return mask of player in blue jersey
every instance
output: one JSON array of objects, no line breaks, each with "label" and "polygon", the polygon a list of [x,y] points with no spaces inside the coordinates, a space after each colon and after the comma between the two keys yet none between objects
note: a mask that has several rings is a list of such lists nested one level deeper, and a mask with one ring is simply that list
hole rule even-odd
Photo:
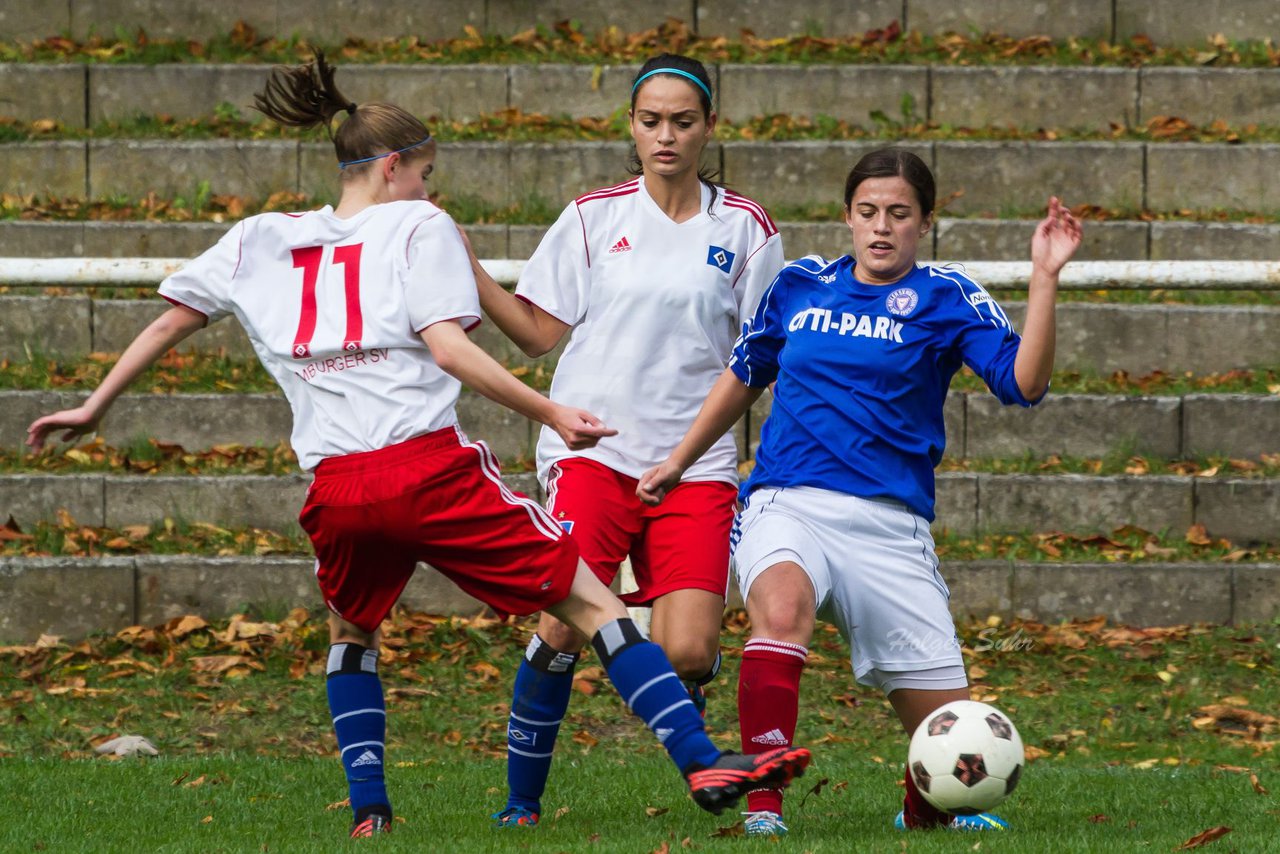
[{"label": "player in blue jersey", "polygon": [[[1048,389],[1055,348],[1055,300],[1059,272],[1081,243],[1080,225],[1055,197],[1034,233],[1026,320],[1020,337],[987,291],[959,268],[917,264],[917,246],[932,226],[936,184],[926,164],[910,152],[890,148],[871,152],[858,162],[845,181],[844,207],[853,242],[853,254],[831,262],[811,255],[786,266],[770,286],[689,433],[665,462],[641,476],[637,494],[656,504],[710,443],[745,412],[767,386],[773,385],[772,413],[764,424],[754,470],[741,490],[742,507],[733,532],[734,566],[753,626],[740,669],[739,706],[743,748],[749,753],[790,745],[796,727],[799,683],[817,615],[836,623],[850,643],[856,680],[885,691],[908,735],[935,707],[969,697],[967,679],[929,527],[934,517],[934,471],[945,445],[943,406],[952,375],[965,363],[980,376],[1003,403],[1032,406]],[[936,810],[922,798],[908,773],[899,827],[1005,827],[995,816],[957,817]],[[784,834],[780,789],[749,793],[747,832],[752,835]]]}]

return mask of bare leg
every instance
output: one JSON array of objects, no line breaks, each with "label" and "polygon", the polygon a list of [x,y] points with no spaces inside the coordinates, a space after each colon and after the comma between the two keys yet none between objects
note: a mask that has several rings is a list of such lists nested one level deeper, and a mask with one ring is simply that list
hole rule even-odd
[{"label": "bare leg", "polygon": [[714,665],[719,651],[720,632],[724,610],[724,599],[718,594],[696,589],[676,590],[655,600],[651,625],[652,639],[662,647],[676,672],[684,680],[698,679],[706,675]]}]

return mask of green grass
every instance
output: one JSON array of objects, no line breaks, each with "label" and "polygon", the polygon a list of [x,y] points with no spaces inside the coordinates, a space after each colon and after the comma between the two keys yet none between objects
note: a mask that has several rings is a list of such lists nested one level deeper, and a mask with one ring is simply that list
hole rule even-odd
[{"label": "green grass", "polygon": [[[1266,716],[1280,705],[1276,625],[1128,630],[1095,621],[1052,626],[991,620],[959,626],[975,695],[1008,711],[1033,757],[1013,798],[999,810],[1016,826],[1008,836],[898,835],[888,826],[899,805],[905,738],[880,694],[852,685],[844,642],[824,627],[818,631],[805,675],[797,742],[813,747],[816,765],[792,788],[787,810],[793,833],[784,844],[798,851],[973,851],[1063,851],[1170,850],[1214,825],[1232,827],[1221,850],[1269,851],[1280,828],[1276,797],[1252,788],[1276,789],[1274,722],[1250,735],[1221,710],[1239,707]],[[297,610],[273,623],[181,621],[70,644],[0,649],[0,772],[15,816],[0,832],[0,851],[322,851],[342,844],[349,813],[326,808],[345,797],[323,695],[324,621]],[[504,723],[513,669],[531,626],[403,614],[388,626],[380,671],[389,690],[389,788],[402,821],[382,844],[389,850],[418,850],[433,844],[451,851],[615,851],[700,850],[779,850],[734,836],[738,815],[705,816],[690,803],[653,739],[628,716],[588,655],[578,671],[590,693],[575,692],[544,805],[544,825],[529,835],[495,835],[485,819],[502,801]],[[726,666],[709,693],[708,726],[719,745],[736,746],[735,684],[746,619],[732,612],[725,621]],[[93,759],[91,745],[123,732],[148,736],[162,751],[159,759]]]},{"label": "green grass", "polygon": [[[622,852],[683,851],[924,852],[1018,852],[1043,851],[1097,852],[1171,850],[1208,828],[1225,824],[1233,829],[1212,851],[1270,852],[1280,828],[1274,797],[1253,794],[1246,775],[1204,767],[1137,770],[1091,767],[1085,762],[1039,763],[1029,768],[1014,799],[1002,811],[1016,829],[999,837],[976,838],[943,832],[917,833],[905,838],[887,826],[900,805],[897,770],[848,756],[827,756],[794,786],[798,795],[820,776],[830,782],[799,809],[789,808],[790,835],[780,843],[742,839],[738,815],[709,816],[681,795],[676,776],[659,757],[593,757],[561,772],[553,782],[558,796],[548,800],[567,813],[549,816],[534,832],[499,832],[490,827],[486,813],[501,807],[503,768],[499,760],[427,759],[412,749],[401,752],[414,767],[391,770],[398,817],[393,835],[376,841],[380,851],[553,852],[578,851]],[[0,772],[12,788],[10,811],[24,817],[0,829],[0,846],[9,851],[158,852],[332,851],[344,846],[349,810],[327,810],[326,798],[339,799],[341,777],[334,760],[245,757],[155,760],[111,763],[52,760],[0,761]]]},{"label": "green grass", "polygon": [[1013,38],[997,33],[952,33],[935,36],[901,31],[896,20],[862,34],[825,38],[815,30],[783,39],[757,38],[746,33],[737,38],[697,37],[685,22],[672,19],[653,29],[627,34],[613,27],[594,33],[584,32],[576,21],[563,21],[550,28],[542,24],[510,37],[483,36],[470,28],[456,37],[430,42],[414,36],[367,41],[351,39],[340,45],[313,44],[297,37],[279,38],[259,33],[240,22],[225,35],[202,42],[155,39],[123,28],[78,41],[63,36],[24,42],[0,42],[0,62],[77,62],[89,64],[203,62],[293,63],[308,60],[317,46],[341,63],[584,63],[637,62],[663,51],[689,54],[707,62],[991,65],[1140,66],[1157,65],[1182,66],[1274,67],[1280,63],[1280,55],[1269,40],[1228,40],[1218,36],[1190,45],[1157,45],[1141,34],[1118,44],[1084,37],[1055,41],[1044,36]]},{"label": "green grass", "polygon": [[[136,379],[129,389],[135,393],[261,393],[278,391],[278,386],[257,359],[237,359],[218,353],[181,353],[172,350]],[[119,353],[92,353],[87,358],[67,359],[40,356],[25,360],[0,360],[0,389],[23,390],[90,391],[98,386],[119,357]]]},{"label": "green grass", "polygon": [[[820,114],[812,116],[782,114],[726,117],[718,123],[715,137],[720,142],[745,141],[862,140],[1083,142],[1087,141],[1160,142],[1272,143],[1280,140],[1280,126],[1250,124],[1234,128],[1221,121],[1202,127],[1180,119],[1172,129],[1164,116],[1144,126],[1023,127],[1014,124],[978,126],[940,124],[910,113],[895,120],[876,110],[859,120],[851,121]],[[297,139],[323,143],[327,138],[318,130],[300,131],[283,128],[266,119],[242,117],[231,104],[211,116],[178,118],[168,115],[141,115],[125,120],[112,120],[84,128],[49,119],[26,121],[0,116],[0,143],[46,140],[121,139],[201,140],[218,139]],[[625,103],[608,116],[574,118],[567,115],[544,115],[511,109],[465,121],[446,121],[435,115],[423,117],[438,138],[451,143],[474,141],[550,142],[557,141],[630,141]]]}]

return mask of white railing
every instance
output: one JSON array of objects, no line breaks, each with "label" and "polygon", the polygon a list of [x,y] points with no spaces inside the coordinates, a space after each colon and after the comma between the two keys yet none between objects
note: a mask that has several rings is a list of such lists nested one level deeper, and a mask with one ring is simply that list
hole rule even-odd
[{"label": "white railing", "polygon": [[[1280,261],[1249,261],[1209,260],[1201,261],[1072,261],[1062,272],[1060,287],[1065,290],[1136,289],[1212,290],[1280,290]],[[155,284],[186,263],[188,259],[160,258],[0,258],[0,286],[46,286],[79,287]],[[1030,272],[1030,262],[971,261],[962,263],[967,273],[989,289],[1025,289]],[[514,284],[525,262],[517,260],[482,260],[482,265],[499,283]]]}]

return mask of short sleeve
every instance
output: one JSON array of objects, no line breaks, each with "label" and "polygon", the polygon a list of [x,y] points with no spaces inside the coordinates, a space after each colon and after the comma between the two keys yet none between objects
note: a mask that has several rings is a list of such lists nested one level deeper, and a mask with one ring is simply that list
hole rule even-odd
[{"label": "short sleeve", "polygon": [[185,265],[177,272],[163,280],[158,289],[159,295],[171,303],[191,309],[204,315],[211,324],[233,312],[232,293],[232,282],[239,267],[245,234],[249,220],[237,224],[222,236],[216,244]]},{"label": "short sleeve", "polygon": [[786,339],[785,309],[786,283],[786,269],[776,275],[761,297],[754,313],[744,325],[743,331],[736,343],[728,366],[745,385],[755,388],[765,388],[777,378],[780,355]]},{"label": "short sleeve", "polygon": [[785,264],[781,235],[775,232],[749,257],[735,287],[735,294],[739,302],[739,316],[744,322],[754,315],[764,293]]},{"label": "short sleeve", "polygon": [[447,320],[459,320],[467,330],[480,323],[481,314],[477,287],[469,256],[452,219],[444,212],[437,212],[411,226],[405,253],[407,265],[404,275],[404,295],[412,329],[416,333],[435,323]]},{"label": "short sleeve", "polygon": [[577,202],[569,204],[543,238],[522,271],[515,292],[516,296],[539,307],[557,319],[571,326],[576,325],[587,313],[590,291],[590,263],[586,240],[586,228]]},{"label": "short sleeve", "polygon": [[958,324],[955,339],[961,356],[966,364],[985,382],[992,393],[1006,405],[1012,404],[1031,406],[1040,401],[1026,400],[1017,383],[1014,366],[1021,340],[1005,312],[982,286],[971,281],[964,281],[961,291],[966,304],[961,306],[956,315]]}]

